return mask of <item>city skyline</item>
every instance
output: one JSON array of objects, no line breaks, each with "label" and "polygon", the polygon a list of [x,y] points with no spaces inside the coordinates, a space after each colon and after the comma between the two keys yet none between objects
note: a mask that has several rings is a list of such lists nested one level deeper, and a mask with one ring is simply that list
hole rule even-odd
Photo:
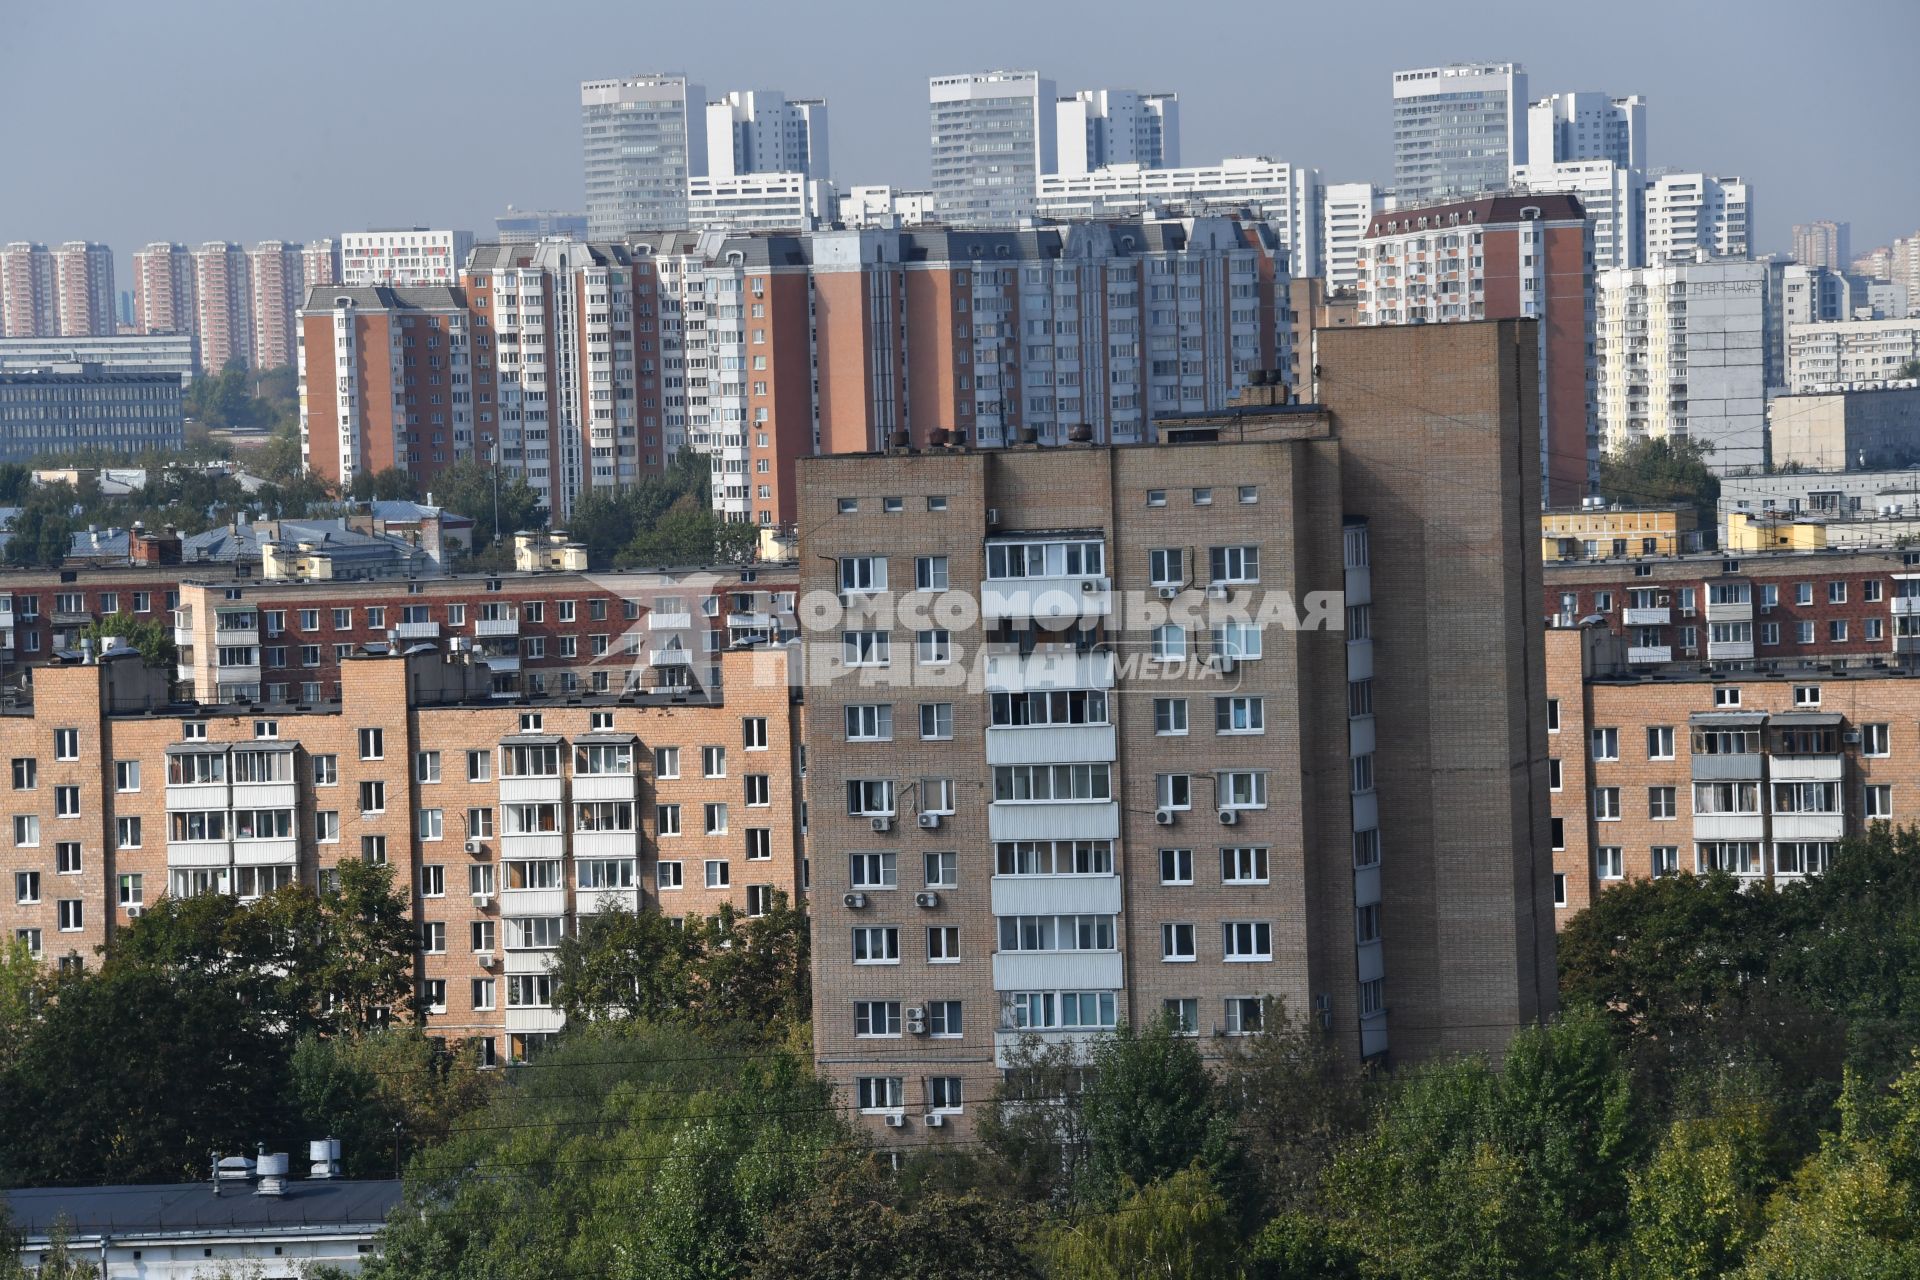
[{"label": "city skyline", "polygon": [[[679,70],[718,94],[760,87],[834,103],[833,176],[842,184],[926,185],[925,95],[928,76],[1033,67],[1067,93],[1115,86],[1181,94],[1184,160],[1209,163],[1225,155],[1266,154],[1321,168],[1328,181],[1390,181],[1392,166],[1391,72],[1461,60],[1512,60],[1526,67],[1531,98],[1575,90],[1646,96],[1654,166],[1740,175],[1761,191],[1755,252],[1786,251],[1793,225],[1827,217],[1852,222],[1856,244],[1870,247],[1909,232],[1920,213],[1920,176],[1880,161],[1874,124],[1912,103],[1894,59],[1920,29],[1920,13],[1886,0],[1841,5],[1865,64],[1848,93],[1817,116],[1763,87],[1784,77],[1792,48],[1771,38],[1767,7],[1741,9],[1738,25],[1716,10],[1659,10],[1667,42],[1650,48],[1632,20],[1559,48],[1548,33],[1519,25],[1518,5],[1480,5],[1485,35],[1439,39],[1418,23],[1373,23],[1363,59],[1328,56],[1275,65],[1261,42],[1142,41],[1089,34],[1066,16],[1021,10],[1019,23],[986,20],[904,58],[838,40],[836,23],[752,22],[770,6],[743,3],[728,50],[607,38],[577,48],[544,44],[517,51],[513,75],[476,78],[496,29],[486,4],[378,10],[377,25],[399,43],[432,37],[447,54],[440,65],[360,84],[347,99],[337,97],[338,63],[294,35],[303,13],[206,2],[191,25],[166,12],[114,5],[114,23],[72,23],[70,11],[27,6],[10,18],[19,63],[0,88],[0,107],[30,119],[36,102],[61,100],[64,128],[30,133],[13,145],[1,239],[105,241],[126,271],[132,251],[148,241],[307,239],[381,225],[450,225],[484,232],[505,206],[579,208],[585,195],[578,141],[580,81]],[[77,56],[79,40],[103,81],[130,83],[149,66],[205,60],[210,31],[228,54],[221,75],[171,87],[141,104],[152,133],[221,138],[247,159],[245,185],[221,184],[160,148],[124,149],[99,166],[76,166],[68,138],[105,135],[122,96],[74,97],[53,78]],[[1289,14],[1290,44],[1335,48],[1346,38],[1337,12]],[[487,129],[434,128],[479,91],[487,95]],[[618,29],[619,7],[591,2],[568,7],[578,29]],[[331,19],[351,26],[370,5],[336,8]],[[286,110],[232,110],[250,95]],[[516,157],[510,171],[485,159],[504,146]],[[305,116],[301,103],[325,100],[326,113]]]}]

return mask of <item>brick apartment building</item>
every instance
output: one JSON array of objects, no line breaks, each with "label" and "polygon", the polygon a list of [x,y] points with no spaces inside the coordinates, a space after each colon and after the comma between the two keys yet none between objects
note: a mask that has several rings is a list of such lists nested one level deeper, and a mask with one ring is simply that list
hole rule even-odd
[{"label": "brick apartment building", "polygon": [[[1318,335],[1324,405],[1289,405],[1283,387],[1253,388],[1234,411],[1159,423],[1160,444],[907,449],[802,462],[803,599],[838,592],[843,620],[806,641],[817,1064],[872,1123],[916,1143],[964,1133],[1023,1034],[1074,1044],[1116,1024],[1170,1014],[1192,1035],[1231,1036],[1257,1030],[1268,997],[1324,1024],[1351,1058],[1491,1051],[1552,1009],[1554,977],[1537,546],[1539,491],[1535,324],[1502,323],[1334,330]],[[1331,627],[1291,628],[1281,619],[1322,592],[1345,593]],[[1419,408],[1359,375],[1382,368],[1423,391]]]},{"label": "brick apartment building", "polygon": [[[1537,318],[1543,328],[1536,382],[1540,399],[1539,459],[1549,506],[1576,505],[1597,478],[1598,456],[1593,413],[1592,335],[1593,331],[1592,232],[1579,199],[1564,193],[1493,196],[1375,213],[1355,258],[1360,325],[1444,323],[1511,317]],[[1417,400],[1417,388],[1408,385],[1407,394]]]},{"label": "brick apartment building", "polygon": [[587,915],[614,907],[711,916],[725,903],[755,915],[779,892],[797,902],[805,890],[798,791],[799,725],[781,646],[731,650],[720,658],[726,693],[669,686],[613,695],[499,698],[490,669],[468,648],[425,640],[402,651],[360,652],[337,667],[338,697],[309,705],[221,705],[173,702],[166,670],[146,668],[128,651],[36,668],[30,692],[0,709],[0,755],[9,758],[10,868],[0,899],[0,928],[52,964],[92,963],[95,951],[161,895],[227,891],[248,898],[294,883],[312,884],[346,858],[391,864],[422,928],[416,971],[431,1033],[481,1042],[485,1061],[519,1060],[560,1028],[547,967],[553,947]]},{"label": "brick apartment building", "polygon": [[398,466],[422,482],[460,457],[494,457],[541,492],[561,521],[589,488],[623,486],[661,470],[683,446],[708,454],[712,465],[712,507],[730,519],[790,528],[800,511],[793,466],[801,456],[885,448],[899,431],[923,445],[934,431],[959,431],[977,446],[1006,446],[1027,429],[1053,444],[1084,423],[1103,441],[1144,442],[1155,419],[1223,408],[1253,370],[1288,366],[1291,322],[1286,252],[1264,224],[1225,217],[1147,218],[1017,230],[862,229],[790,234],[656,233],[618,244],[555,242],[477,247],[455,285],[427,288],[377,287],[312,289],[302,312],[302,418],[308,464],[333,481]]}]

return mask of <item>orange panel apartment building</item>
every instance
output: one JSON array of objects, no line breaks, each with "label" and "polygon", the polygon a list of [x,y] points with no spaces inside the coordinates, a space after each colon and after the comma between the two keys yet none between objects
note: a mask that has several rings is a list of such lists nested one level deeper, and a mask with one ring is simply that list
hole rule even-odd
[{"label": "orange panel apartment building", "polygon": [[247,899],[293,883],[313,884],[348,857],[390,864],[420,923],[417,977],[432,1033],[482,1043],[485,1061],[520,1060],[561,1027],[547,968],[553,947],[588,915],[615,907],[705,916],[728,904],[750,915],[803,895],[798,722],[783,648],[736,649],[723,655],[726,695],[672,687],[617,696],[498,699],[489,672],[470,650],[423,641],[404,652],[364,653],[341,665],[338,700],[293,708],[170,702],[168,676],[125,651],[37,669],[30,696],[0,711],[0,754],[8,758],[11,850],[0,927],[52,964],[83,964],[160,895],[227,891]]},{"label": "orange panel apartment building", "polygon": [[[793,465],[801,456],[885,448],[900,431],[919,444],[948,431],[988,447],[1017,443],[1025,431],[1055,444],[1083,423],[1101,440],[1144,442],[1156,418],[1222,409],[1252,370],[1287,366],[1291,321],[1285,252],[1263,224],[1204,217],[1037,227],[1029,231],[857,230],[788,234],[662,233],[619,243],[478,246],[455,288],[313,289],[302,312],[302,412],[309,464],[331,480],[398,465],[422,480],[458,457],[498,457],[542,493],[561,521],[587,488],[626,485],[662,469],[683,446],[709,456],[713,508],[732,519],[791,529],[799,512]],[[437,328],[445,335],[439,367],[419,341]]]},{"label": "orange panel apartment building", "polygon": [[[802,463],[802,604],[837,602],[838,618],[804,633],[813,899],[816,1064],[878,1131],[915,1143],[960,1139],[1024,1035],[1078,1045],[1118,1023],[1170,1015],[1190,1035],[1234,1036],[1258,1030],[1268,998],[1323,1024],[1352,1059],[1489,1051],[1552,1010],[1554,977],[1539,589],[1535,324],[1511,322],[1326,331],[1318,336],[1326,405],[1291,405],[1283,386],[1254,387],[1233,411],[1160,422],[1160,443],[907,448]],[[1423,390],[1423,408],[1368,385],[1378,369]]]}]

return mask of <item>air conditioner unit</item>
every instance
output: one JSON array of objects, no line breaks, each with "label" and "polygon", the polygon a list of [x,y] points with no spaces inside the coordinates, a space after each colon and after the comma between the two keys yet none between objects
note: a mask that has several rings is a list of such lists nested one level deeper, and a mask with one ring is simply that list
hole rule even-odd
[{"label": "air conditioner unit", "polygon": [[924,1006],[908,1006],[904,1011],[904,1016],[909,1022],[924,1021],[926,1014]]},{"label": "air conditioner unit", "polygon": [[871,819],[871,830],[876,833],[886,833],[891,831],[893,826],[893,818],[889,816],[878,816]]},{"label": "air conditioner unit", "polygon": [[1180,588],[1176,586],[1166,585],[1158,587],[1158,594],[1160,599],[1165,600],[1174,600],[1180,593]]},{"label": "air conditioner unit", "polygon": [[925,1035],[927,1031],[927,1024],[924,1019],[908,1019],[905,1025],[908,1033],[914,1035]]},{"label": "air conditioner unit", "polygon": [[1862,740],[1862,736],[1861,731],[1856,729],[1843,731],[1843,742],[1849,744],[1859,744]]},{"label": "air conditioner unit", "polygon": [[1208,599],[1224,600],[1229,597],[1230,589],[1227,583],[1212,583],[1207,586],[1206,595]]},{"label": "air conditioner unit", "polygon": [[1680,613],[1682,617],[1692,617],[1696,616],[1697,611],[1695,607],[1689,606],[1681,608]]},{"label": "air conditioner unit", "polygon": [[931,1112],[926,1114],[924,1118],[926,1125],[930,1128],[939,1128],[944,1126],[945,1122],[945,1118],[944,1114],[936,1112]]},{"label": "air conditioner unit", "polygon": [[888,1128],[902,1128],[905,1123],[905,1117],[903,1113],[897,1112],[890,1112],[885,1114],[884,1121]]},{"label": "air conditioner unit", "polygon": [[495,952],[490,949],[483,949],[475,953],[476,960],[482,968],[491,969],[495,963]]},{"label": "air conditioner unit", "polygon": [[865,894],[860,892],[851,892],[844,895],[843,904],[846,908],[856,910],[864,909],[867,904],[867,898]]},{"label": "air conditioner unit", "polygon": [[1682,650],[1684,657],[1697,657],[1699,652],[1698,647],[1687,647]]},{"label": "air conditioner unit", "polygon": [[1173,825],[1175,821],[1175,814],[1173,810],[1164,808],[1155,810],[1154,818],[1158,825]]},{"label": "air conditioner unit", "polygon": [[465,841],[464,849],[467,854],[474,855],[482,854],[485,850],[482,841],[476,838],[470,838]]},{"label": "air conditioner unit", "polygon": [[1235,660],[1232,656],[1221,654],[1208,655],[1207,665],[1212,669],[1223,674],[1230,673],[1235,669]]},{"label": "air conditioner unit", "polygon": [[940,899],[938,893],[933,891],[924,891],[916,894],[915,899],[916,905],[922,908],[935,908],[939,906]]},{"label": "air conditioner unit", "polygon": [[921,828],[931,830],[938,829],[941,824],[941,815],[933,812],[921,812],[918,816],[918,824]]},{"label": "air conditioner unit", "polygon": [[1238,811],[1228,808],[1221,808],[1216,815],[1221,825],[1228,826],[1236,825],[1238,818]]},{"label": "air conditioner unit", "polygon": [[[143,914],[144,906],[138,905],[130,905],[126,907],[126,914],[131,919],[139,919]],[[1858,735],[1854,735],[1856,739]]]},{"label": "air conditioner unit", "polygon": [[985,513],[986,523],[990,526],[996,526],[1000,523],[998,510],[994,508],[988,508]]}]

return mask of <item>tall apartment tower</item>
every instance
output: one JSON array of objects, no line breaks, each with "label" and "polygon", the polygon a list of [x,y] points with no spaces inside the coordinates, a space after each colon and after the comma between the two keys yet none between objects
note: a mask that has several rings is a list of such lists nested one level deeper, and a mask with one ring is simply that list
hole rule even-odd
[{"label": "tall apartment tower", "polygon": [[71,241],[55,247],[51,253],[54,270],[56,323],[61,337],[110,336],[116,332],[113,252],[108,245],[93,242]]},{"label": "tall apartment tower", "polygon": [[1015,70],[937,76],[930,79],[931,162],[935,217],[954,226],[1008,226],[1033,212],[1039,175],[1056,168],[1056,98],[1054,82],[1033,71]]},{"label": "tall apartment tower", "polygon": [[827,103],[820,99],[790,99],[773,90],[730,91],[724,98],[705,105],[707,176],[726,179],[751,174],[792,172],[815,178],[829,177],[828,116]]},{"label": "tall apartment tower", "polygon": [[1796,262],[1806,266],[1823,267],[1836,272],[1848,270],[1852,261],[1850,241],[1850,223],[1821,220],[1808,224],[1796,224],[1792,229],[1793,256]]},{"label": "tall apartment tower", "polygon": [[1511,167],[1528,161],[1528,137],[1524,110],[1528,101],[1526,72],[1518,63],[1481,63],[1396,71],[1392,80],[1394,131],[1394,188],[1401,202],[1414,205],[1505,190]]},{"label": "tall apartment tower", "polygon": [[1645,97],[1638,95],[1615,97],[1597,92],[1564,92],[1531,102],[1527,114],[1528,144],[1524,162],[1536,165],[1577,161],[1606,161],[1623,168],[1644,169],[1647,164]]},{"label": "tall apartment tower", "polygon": [[0,337],[15,338],[60,337],[56,306],[55,272],[52,257],[44,243],[16,241],[0,246]]},{"label": "tall apartment tower", "polygon": [[202,369],[219,374],[232,362],[252,366],[253,321],[249,261],[246,250],[238,243],[206,242],[192,250],[196,325]]},{"label": "tall apartment tower", "polygon": [[1518,165],[1512,169],[1512,186],[1517,191],[1570,194],[1578,198],[1592,228],[1594,267],[1599,270],[1642,265],[1645,248],[1646,187],[1644,171],[1601,158]]},{"label": "tall apartment tower", "polygon": [[1056,102],[1057,165],[1053,172],[1074,177],[1114,165],[1136,165],[1150,169],[1180,167],[1178,94],[1172,93],[1140,93],[1130,89],[1081,90]]},{"label": "tall apartment tower", "polygon": [[133,254],[133,327],[138,334],[190,334],[195,332],[194,273],[192,254],[185,245],[166,242],[152,242]]},{"label": "tall apartment tower", "polygon": [[294,368],[297,343],[297,313],[305,298],[303,246],[280,241],[263,241],[248,249],[250,297],[249,307],[253,328],[251,339],[254,367],[261,369]]},{"label": "tall apartment tower", "polygon": [[454,288],[315,286],[299,316],[303,341],[297,349],[303,460],[308,468],[348,489],[357,476],[396,468],[411,473],[424,487],[438,471],[470,450],[471,407],[451,392],[470,378],[469,325],[465,294]]},{"label": "tall apartment tower", "polygon": [[[840,620],[805,637],[816,1064],[879,1132],[919,1146],[964,1139],[1023,1036],[1081,1046],[1117,1024],[1170,1016],[1190,1034],[1231,1037],[1260,1031],[1270,999],[1318,1020],[1352,1060],[1493,1051],[1553,1009],[1553,945],[1538,526],[1533,322],[1325,332],[1318,355],[1324,405],[1288,404],[1283,388],[1255,387],[1233,412],[1163,424],[1160,444],[977,451],[957,448],[804,461],[802,591],[842,601]],[[910,613],[963,596],[967,624],[917,629]]]},{"label": "tall apartment tower", "polygon": [[1365,238],[1374,215],[1382,209],[1384,202],[1383,191],[1371,183],[1340,183],[1324,185],[1322,199],[1321,266],[1329,290],[1354,288],[1358,280],[1356,261],[1360,244]]},{"label": "tall apartment tower", "polygon": [[344,233],[341,239],[338,282],[352,286],[389,285],[453,287],[476,240],[470,231],[415,226]]},{"label": "tall apartment tower", "polygon": [[1718,472],[1761,468],[1767,461],[1766,407],[1772,334],[1769,265],[1739,261],[1653,263],[1646,268],[1603,271],[1595,274],[1595,403],[1601,444],[1611,452],[1643,439],[1688,438],[1713,446],[1708,465]]},{"label": "tall apartment tower", "polygon": [[1692,261],[1702,257],[1750,258],[1754,210],[1749,186],[1738,177],[1718,177],[1698,172],[1661,174],[1650,180],[1646,188],[1645,263],[1649,266]]},{"label": "tall apartment tower", "polygon": [[342,282],[341,252],[339,243],[330,237],[306,242],[301,249],[303,282],[309,287],[317,285],[330,285]]},{"label": "tall apartment tower", "polygon": [[1498,196],[1448,204],[1398,208],[1374,217],[1355,261],[1360,325],[1442,324],[1513,317],[1540,319],[1539,365],[1533,383],[1539,395],[1539,464],[1549,505],[1570,506],[1589,493],[1598,473],[1598,451],[1592,429],[1587,344],[1592,322],[1589,259],[1591,229],[1577,200],[1564,194]]},{"label": "tall apartment tower", "polygon": [[705,91],[680,74],[653,74],[584,82],[580,86],[588,232],[594,239],[617,239],[631,234],[683,228],[686,224],[688,178],[706,174]]}]

